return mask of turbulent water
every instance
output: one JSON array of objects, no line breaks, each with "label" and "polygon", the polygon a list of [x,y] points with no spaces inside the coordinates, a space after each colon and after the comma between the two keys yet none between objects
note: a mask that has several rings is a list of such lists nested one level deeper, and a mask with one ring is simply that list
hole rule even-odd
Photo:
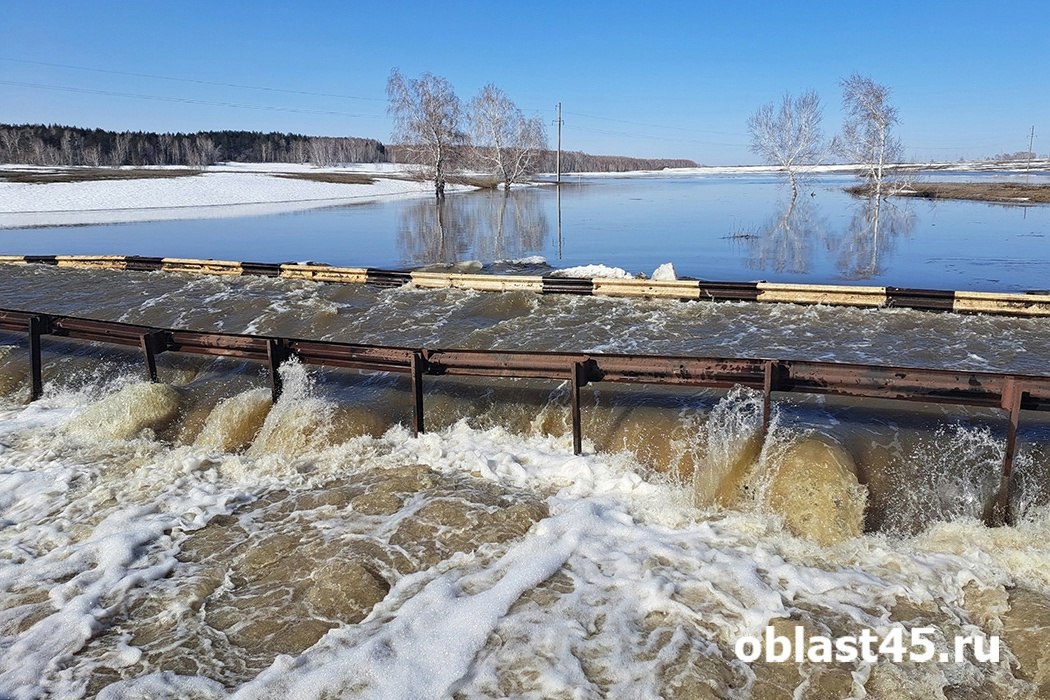
[{"label": "turbulent water", "polygon": [[[142,358],[134,352],[44,338],[45,397],[29,405],[25,337],[0,335],[0,697],[205,698],[487,698],[1050,698],[1050,425],[1026,412],[1021,429],[1012,527],[987,528],[980,521],[998,486],[1005,424],[998,411],[779,396],[768,435],[761,430],[761,399],[749,391],[584,388],[584,456],[572,456],[566,386],[537,381],[426,380],[427,435],[410,437],[408,385],[399,377],[284,365],[285,392],[274,406],[261,366],[225,360],[159,355],[160,384],[145,384]],[[1046,320],[781,305],[689,303],[318,285],[263,278],[185,277],[166,273],[86,272],[27,266],[0,270],[0,306],[154,325],[413,346],[660,353],[812,359],[1047,374],[1050,326]],[[744,663],[734,653],[735,640],[771,626],[833,636],[933,626],[939,651],[957,634],[999,634],[1003,643],[999,664],[968,657],[961,663]]]}]

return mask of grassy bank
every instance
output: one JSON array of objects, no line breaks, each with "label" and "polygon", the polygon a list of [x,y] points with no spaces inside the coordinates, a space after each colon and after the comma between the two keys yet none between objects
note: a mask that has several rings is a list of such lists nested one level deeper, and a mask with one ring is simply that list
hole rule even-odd
[{"label": "grassy bank", "polygon": [[290,172],[286,173],[273,173],[278,177],[290,179],[295,179],[326,183],[365,185],[371,185],[375,184],[375,178],[361,173],[306,172]]},{"label": "grassy bank", "polygon": [[45,170],[0,170],[0,181],[35,184],[108,180],[118,180],[171,178],[200,175],[202,171],[198,169],[137,169],[91,168],[75,167],[77,168],[61,168]]},{"label": "grassy bank", "polygon": [[[959,183],[923,182],[913,184],[902,190],[895,192],[894,196],[916,197],[930,199],[944,199],[967,200],[1002,203],[1050,203],[1050,185],[996,182],[969,182]],[[859,196],[867,196],[871,190],[870,185],[860,185],[846,188],[847,192]]]}]

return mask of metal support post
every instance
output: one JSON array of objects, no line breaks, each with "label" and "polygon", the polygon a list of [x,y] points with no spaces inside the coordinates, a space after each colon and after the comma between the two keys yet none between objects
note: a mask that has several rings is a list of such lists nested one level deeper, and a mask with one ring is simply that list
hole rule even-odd
[{"label": "metal support post", "polygon": [[990,524],[995,525],[1012,524],[1013,516],[1010,505],[1013,465],[1016,452],[1016,442],[1023,392],[1018,382],[1012,377],[1007,377],[1004,383],[1001,404],[1002,408],[1009,412],[1007,433],[1000,487],[994,505]]},{"label": "metal support post", "polygon": [[150,382],[155,383],[159,381],[157,372],[156,361],[156,354],[165,350],[164,336],[163,332],[157,331],[143,333],[140,337],[140,347],[142,350],[145,358],[147,370],[147,375]]},{"label": "metal support post", "polygon": [[582,429],[580,405],[580,387],[587,383],[583,362],[574,362],[572,365],[570,387],[570,395],[573,438],[573,450],[575,455],[582,455]]},{"label": "metal support post", "polygon": [[36,315],[29,318],[28,328],[30,356],[31,402],[41,398],[43,392],[42,384],[41,336],[45,331],[47,317]]},{"label": "metal support post", "polygon": [[272,386],[272,399],[273,403],[277,402],[283,390],[283,385],[279,370],[279,365],[288,358],[289,354],[288,349],[283,339],[270,338],[267,342],[267,354],[270,371]]},{"label": "metal support post", "polygon": [[410,366],[412,384],[413,416],[412,432],[414,437],[425,432],[423,393],[423,373],[426,366],[426,361],[421,352],[414,352],[411,357]]}]

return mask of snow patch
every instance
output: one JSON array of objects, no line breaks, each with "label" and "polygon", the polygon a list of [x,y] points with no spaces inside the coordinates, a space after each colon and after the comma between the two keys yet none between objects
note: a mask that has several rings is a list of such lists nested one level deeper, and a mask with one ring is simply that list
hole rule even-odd
[{"label": "snow patch", "polygon": [[[115,223],[160,220],[234,217],[295,211],[394,197],[414,197],[432,195],[433,189],[429,183],[410,179],[393,179],[388,177],[401,171],[372,164],[366,168],[317,168],[292,164],[223,164],[204,169],[201,174],[176,177],[41,183],[0,182],[0,229],[48,226]],[[280,175],[299,173],[320,174],[329,173],[344,174],[348,171],[378,176],[371,185],[313,181]],[[448,191],[469,190],[467,186],[449,186]]]},{"label": "snow patch", "polygon": [[657,267],[651,275],[651,279],[658,281],[674,281],[678,279],[672,263],[668,262]]},{"label": "snow patch", "polygon": [[550,276],[559,277],[586,278],[604,278],[627,279],[634,277],[622,268],[608,266],[600,264],[592,264],[555,270]]}]

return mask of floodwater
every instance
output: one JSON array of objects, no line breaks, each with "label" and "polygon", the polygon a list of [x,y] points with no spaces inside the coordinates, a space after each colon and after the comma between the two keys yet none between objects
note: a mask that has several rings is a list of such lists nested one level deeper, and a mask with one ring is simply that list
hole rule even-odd
[{"label": "floodwater", "polygon": [[[407,383],[400,377],[285,364],[283,397],[272,405],[266,371],[251,363],[160,354],[160,384],[148,384],[138,352],[44,338],[44,398],[29,404],[25,336],[0,334],[0,697],[29,698],[806,698],[1046,698],[1050,688],[1050,423],[1026,411],[1020,428],[1012,527],[988,528],[981,521],[999,485],[1006,425],[1001,411],[778,395],[769,434],[761,431],[761,398],[750,391],[590,387],[583,389],[584,456],[572,455],[566,387],[553,382],[426,379],[427,434],[414,439],[405,428],[411,409]],[[810,306],[661,301],[314,284],[290,280],[61,269],[34,265],[0,267],[0,306],[153,325],[412,346],[758,356],[1050,374],[1050,323],[1046,320]],[[141,239],[154,224],[105,228],[141,249],[100,250],[85,243],[95,227],[72,229],[87,248],[24,251],[201,255],[237,259],[306,259],[384,266],[545,256],[557,263],[555,227],[529,240],[505,224],[502,240],[481,232],[447,248],[404,223],[439,210],[429,201],[399,205],[394,234],[375,237],[390,259],[362,245],[344,249],[286,228],[257,244],[230,236]],[[745,662],[735,657],[735,641],[769,627],[782,634],[841,636],[930,628],[937,652],[948,652],[959,635],[997,635],[1002,645],[998,663],[968,654],[957,662],[838,661]],[[573,240],[563,239],[565,262],[620,264],[635,271],[672,259],[681,273],[697,271],[664,250],[627,254],[587,232],[580,202],[628,184],[614,181],[577,187]],[[230,222],[233,228],[361,217],[371,225],[391,212],[372,206]],[[547,189],[512,196],[448,198],[483,213],[526,201],[547,212]],[[880,264],[897,271],[915,231],[880,249]],[[718,215],[716,184],[675,183]],[[749,237],[708,244],[733,252],[746,277]],[[831,264],[828,239],[813,239],[809,264]],[[281,255],[285,237],[315,251]],[[569,250],[588,237],[601,255]],[[947,202],[936,207],[937,222],[956,218]],[[1036,210],[1004,210],[1029,222]],[[173,252],[163,245],[201,245]]]},{"label": "floodwater", "polygon": [[[638,178],[570,179],[569,184],[516,190],[508,198],[495,191],[451,195],[440,205],[429,199],[389,201],[269,216],[0,231],[0,254],[103,254],[287,261],[310,260],[342,265],[400,268],[471,261],[487,264],[541,255],[554,268],[600,263],[650,275],[658,265],[671,261],[678,274],[712,280],[764,280],[782,282],[848,282],[925,288],[1012,291],[1045,288],[1050,275],[1050,207],[901,199],[887,201],[877,208],[842,191],[856,179],[840,175],[811,178],[793,203],[778,176],[657,176]],[[959,179],[960,174],[938,173],[929,179]]]}]

